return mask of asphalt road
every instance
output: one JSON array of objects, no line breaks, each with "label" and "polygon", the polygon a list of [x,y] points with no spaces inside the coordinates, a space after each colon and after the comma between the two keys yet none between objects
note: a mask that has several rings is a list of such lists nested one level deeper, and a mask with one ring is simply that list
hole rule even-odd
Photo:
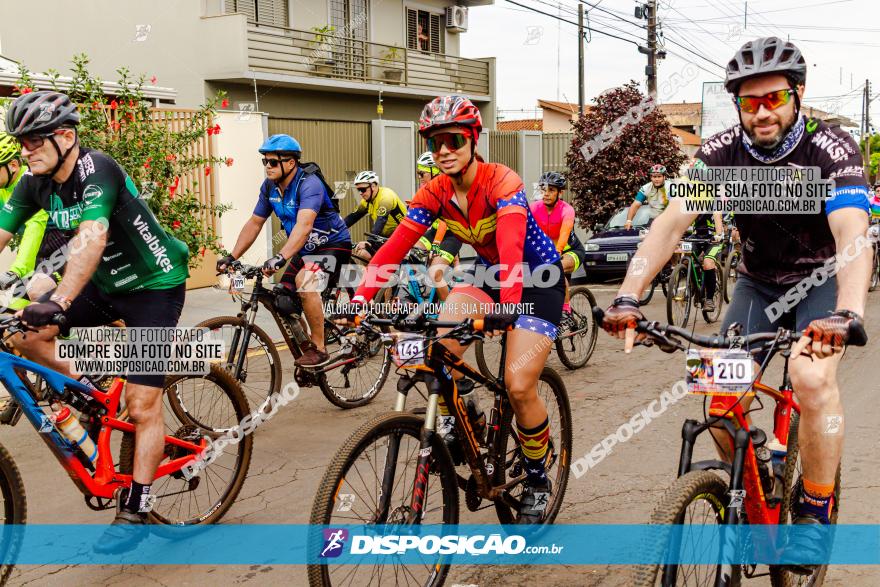
[{"label": "asphalt road", "polygon": [[[323,471],[340,444],[361,423],[392,408],[393,374],[382,393],[369,406],[344,412],[330,405],[317,389],[307,389],[256,434],[254,456],[243,491],[223,522],[257,524],[307,524],[312,499]],[[701,400],[688,395],[579,479],[572,476],[557,523],[646,523],[659,497],[675,476],[682,423],[686,417],[700,417]],[[631,356],[624,355],[618,342],[600,332],[599,344],[588,366],[576,372],[566,371],[553,354],[549,363],[561,373],[569,391],[574,420],[574,459],[584,455],[590,448],[683,377],[684,355],[667,355],[655,349],[637,348]],[[840,523],[880,524],[880,515],[873,506],[880,495],[880,459],[877,449],[878,392],[880,388],[880,364],[875,360],[876,341],[870,347],[850,349],[841,367],[840,382],[845,409],[847,436],[843,466],[843,488]],[[10,583],[16,585],[255,585],[306,585],[304,566],[123,566],[29,566],[16,568]],[[22,423],[12,429],[4,429],[2,442],[15,457],[27,487],[29,523],[109,523],[113,513],[87,510],[79,493],[30,427]],[[629,585],[629,568],[546,566],[500,567],[463,566],[452,568],[447,585]],[[189,293],[182,324],[190,325],[213,315],[234,314],[237,309],[224,294],[209,289]],[[825,585],[867,586],[878,585],[878,567],[832,567]],[[880,338],[880,294],[870,294],[867,328],[873,342]],[[665,299],[659,292],[645,311],[650,318],[665,319]],[[473,515],[462,505],[461,523],[496,522],[487,510]],[[613,294],[612,286],[597,286],[593,289],[601,305],[608,305]],[[771,409],[756,416],[756,422],[767,430]],[[286,379],[291,377],[291,359],[282,353]],[[712,448],[704,444],[696,455],[710,456]],[[770,585],[766,577],[749,581],[753,585]],[[699,318],[699,331],[710,332]]]}]

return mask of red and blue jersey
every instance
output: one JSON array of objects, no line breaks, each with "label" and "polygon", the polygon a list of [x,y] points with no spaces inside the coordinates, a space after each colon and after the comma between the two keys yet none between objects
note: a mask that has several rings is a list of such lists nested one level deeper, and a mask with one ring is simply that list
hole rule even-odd
[{"label": "red and blue jersey", "polygon": [[[539,266],[557,263],[560,258],[553,241],[542,231],[531,212],[525,194],[523,182],[515,172],[501,164],[476,162],[477,174],[467,194],[466,210],[462,210],[457,201],[452,181],[447,175],[440,175],[422,187],[410,202],[407,216],[391,238],[375,256],[370,266],[374,277],[382,264],[397,265],[422,234],[426,232],[438,217],[445,222],[448,230],[463,242],[472,245],[482,262],[489,266],[500,265],[499,277],[502,282],[524,262],[533,273]],[[519,303],[523,284],[520,279],[516,286],[502,290],[501,301],[505,303]],[[369,278],[357,293],[370,300],[382,285]]]}]

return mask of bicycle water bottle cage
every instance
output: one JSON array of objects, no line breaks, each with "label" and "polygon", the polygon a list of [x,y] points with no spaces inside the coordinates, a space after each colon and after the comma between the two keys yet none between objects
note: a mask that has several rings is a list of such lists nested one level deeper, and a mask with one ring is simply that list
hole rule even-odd
[{"label": "bicycle water bottle cage", "polygon": [[302,308],[301,301],[298,294],[289,290],[281,284],[277,284],[272,290],[275,295],[274,306],[280,313],[286,316],[299,315],[302,313]]}]

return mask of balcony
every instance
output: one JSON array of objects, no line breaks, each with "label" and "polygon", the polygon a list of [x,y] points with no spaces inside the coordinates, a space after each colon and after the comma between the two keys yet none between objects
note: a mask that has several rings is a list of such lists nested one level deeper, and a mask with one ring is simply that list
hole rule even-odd
[{"label": "balcony", "polygon": [[464,94],[481,101],[490,99],[490,70],[488,62],[397,47],[334,35],[322,36],[318,33],[275,26],[268,26],[247,22],[247,61],[249,70],[280,81],[298,78],[313,86],[343,87],[353,92],[372,92],[380,90],[391,95],[422,97],[453,93]]}]

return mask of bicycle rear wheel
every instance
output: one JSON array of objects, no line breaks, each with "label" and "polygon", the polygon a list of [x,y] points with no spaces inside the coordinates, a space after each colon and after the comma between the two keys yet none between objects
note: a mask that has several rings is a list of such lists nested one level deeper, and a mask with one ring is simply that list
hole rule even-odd
[{"label": "bicycle rear wheel", "polygon": [[[458,488],[454,466],[441,436],[433,435],[424,509],[420,518],[411,510],[424,418],[406,413],[392,413],[379,416],[366,423],[353,433],[337,452],[326,471],[313,501],[310,523],[315,526],[336,526],[350,524],[401,524],[416,516],[420,523],[435,524],[457,524],[459,519]],[[380,565],[368,570],[356,565],[312,564],[308,566],[309,585],[313,586],[411,584],[438,586],[443,584],[449,568],[439,559],[426,556],[425,565]],[[318,529],[310,538],[309,553],[320,553],[324,541]],[[382,491],[383,479],[387,480],[387,491]]]},{"label": "bicycle rear wheel", "polygon": [[368,333],[359,333],[354,328],[342,328],[329,321],[324,321],[326,349],[331,358],[318,379],[323,394],[333,404],[345,410],[365,405],[374,399],[386,381],[391,365],[391,354],[378,336]]},{"label": "bicycle rear wheel", "polygon": [[[783,492],[779,520],[779,524],[791,524],[793,520],[795,507],[797,499],[797,491],[802,473],[802,466],[799,451],[798,433],[799,415],[795,412],[791,418],[783,480]],[[811,575],[805,576],[792,573],[779,566],[770,566],[771,583],[773,587],[818,586],[822,584],[828,569],[827,565],[818,566]],[[838,465],[835,482],[834,502],[830,520],[832,524],[837,524],[839,510],[841,469]]]},{"label": "bicycle rear wheel", "polygon": [[[3,513],[3,525],[0,530],[0,550],[6,560],[13,560],[21,550],[22,542],[22,534],[17,530],[13,530],[14,525],[22,525],[26,523],[27,511],[25,488],[16,464],[7,449],[0,444],[0,498],[2,502],[0,509]],[[0,568],[0,585],[6,584],[15,565],[3,564]]]},{"label": "bicycle rear wheel", "polygon": [[[281,361],[276,346],[269,335],[257,325],[249,326],[244,318],[233,316],[221,316],[201,322],[195,326],[212,330],[212,335],[224,340],[227,357],[219,364],[235,376],[238,362],[242,360],[242,368],[237,378],[249,405],[256,409],[263,409],[269,396],[280,391],[282,375]],[[244,340],[246,333],[248,341]]]},{"label": "bicycle rear wheel", "polygon": [[[664,525],[694,525],[723,524],[728,488],[722,479],[712,471],[691,471],[676,480],[666,492],[651,516],[651,524]],[[640,565],[634,570],[633,585],[640,587],[652,587],[656,585],[708,586],[715,585],[718,573],[727,574],[729,582],[723,584],[735,587],[741,582],[741,567],[737,565],[724,567],[714,564],[701,565]],[[685,558],[689,552],[695,558],[706,551],[703,545],[667,540],[645,545],[645,551],[651,554],[652,558],[659,560],[670,550],[678,550]],[[670,556],[677,557],[673,551]]]},{"label": "bicycle rear wheel", "polygon": [[873,252],[871,276],[869,291],[875,291],[880,285],[880,255],[877,250],[875,245]]},{"label": "bicycle rear wheel", "polygon": [[[543,401],[546,407],[550,424],[550,436],[546,467],[547,474],[552,483],[552,495],[546,507],[543,524],[552,524],[561,508],[567,486],[572,448],[572,417],[566,388],[561,378],[553,369],[545,367],[538,381],[538,395]],[[497,467],[492,484],[499,486],[514,478],[525,477],[514,417],[512,410],[506,410],[502,416],[497,453],[505,456],[503,466]],[[498,499],[495,503],[496,514],[502,524],[511,524],[515,522],[517,512],[507,503]],[[512,499],[518,503],[522,488],[522,481],[507,491]]]},{"label": "bicycle rear wheel", "polygon": [[691,289],[691,281],[689,273],[690,268],[688,260],[683,260],[673,269],[669,282],[669,291],[667,297],[667,321],[675,326],[686,327],[689,320],[692,302],[693,293]]},{"label": "bicycle rear wheel", "polygon": [[[156,524],[190,525],[215,523],[225,515],[240,492],[248,471],[253,449],[253,434],[239,434],[240,442],[227,444],[214,460],[205,466],[198,474],[188,481],[180,471],[154,481],[151,492],[156,498],[149,516],[151,521]],[[164,393],[165,434],[197,443],[204,438],[216,442],[229,436],[227,433],[248,415],[248,404],[238,384],[227,371],[215,364],[206,376],[183,375],[166,378]],[[131,474],[133,469],[134,447],[134,433],[124,433],[120,450],[119,469],[122,474]],[[180,458],[186,454],[176,447],[166,444],[164,459]]]},{"label": "bicycle rear wheel", "polygon": [[560,325],[560,332],[555,344],[557,353],[564,366],[573,370],[585,366],[594,351],[598,335],[598,324],[592,314],[592,308],[597,304],[595,298],[587,286],[578,286],[570,289],[569,297],[571,309],[570,324],[566,325]]}]

